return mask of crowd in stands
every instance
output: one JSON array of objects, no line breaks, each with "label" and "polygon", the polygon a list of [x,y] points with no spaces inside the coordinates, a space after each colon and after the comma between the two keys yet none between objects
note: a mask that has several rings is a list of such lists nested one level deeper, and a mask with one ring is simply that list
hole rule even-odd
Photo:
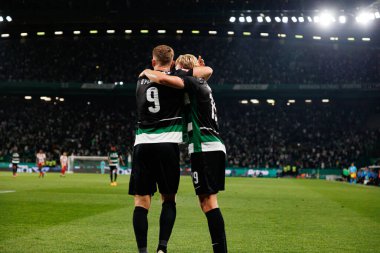
[{"label": "crowd in stands", "polygon": [[[380,137],[380,128],[367,128],[367,123],[377,108],[370,105],[361,106],[336,103],[328,104],[295,105],[291,106],[281,105],[243,105],[232,99],[227,101],[217,101],[221,135],[226,144],[228,167],[277,168],[292,164],[300,168],[342,168],[365,157],[373,155],[374,149],[379,149]],[[60,154],[65,151],[70,154],[92,156],[103,156],[107,154],[110,144],[115,144],[124,157],[130,154],[133,147],[135,123],[136,119],[135,114],[134,99],[94,98],[70,98],[62,102],[46,102],[35,99],[29,101],[22,98],[10,97],[0,99],[0,161],[9,161],[14,145],[18,148],[22,162],[35,162],[35,154],[40,148],[46,152],[49,160],[58,160]],[[182,164],[188,163],[185,147],[183,147]]]},{"label": "crowd in stands", "polygon": [[202,55],[208,65],[215,70],[210,82],[217,85],[240,84],[350,84],[377,83],[380,79],[380,49],[371,43],[356,42],[350,44],[346,42],[334,43],[329,41],[321,42],[310,42],[289,40],[210,37],[195,36],[185,37],[137,35],[129,36],[88,37],[32,39],[27,39],[19,41],[11,40],[0,41],[0,81],[17,81],[30,80],[50,82],[94,82],[98,81],[113,82],[135,83],[138,75],[143,69],[151,66],[151,53],[153,45],[168,44],[174,48],[176,55],[187,53]]}]

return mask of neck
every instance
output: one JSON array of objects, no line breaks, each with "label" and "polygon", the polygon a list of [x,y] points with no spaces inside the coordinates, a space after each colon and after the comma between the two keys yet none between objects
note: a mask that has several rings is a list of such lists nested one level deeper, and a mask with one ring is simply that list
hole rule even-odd
[{"label": "neck", "polygon": [[156,66],[155,65],[154,70],[163,71],[170,71],[171,70],[170,66]]}]

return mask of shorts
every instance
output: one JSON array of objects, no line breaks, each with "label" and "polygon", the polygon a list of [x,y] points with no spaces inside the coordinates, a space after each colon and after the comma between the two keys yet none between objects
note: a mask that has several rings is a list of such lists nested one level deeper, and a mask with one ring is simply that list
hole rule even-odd
[{"label": "shorts", "polygon": [[18,166],[18,163],[12,163],[12,168],[13,170],[17,170]]},{"label": "shorts", "polygon": [[177,194],[180,178],[179,155],[179,148],[177,143],[154,143],[150,144],[139,144],[134,147],[132,159],[132,168],[129,187],[129,195],[153,195],[157,190],[157,186],[161,194]]},{"label": "shorts", "polygon": [[36,165],[40,168],[42,168],[44,165],[44,163],[42,162],[40,162]]},{"label": "shorts", "polygon": [[115,169],[117,169],[117,166],[115,165],[110,165],[109,168],[111,172],[114,170],[116,170],[116,173],[118,171]]},{"label": "shorts", "polygon": [[226,157],[224,151],[212,151],[208,152],[200,152],[192,153],[190,158],[191,160],[191,173],[194,187],[196,195],[209,194],[215,194],[225,189],[225,162]]}]

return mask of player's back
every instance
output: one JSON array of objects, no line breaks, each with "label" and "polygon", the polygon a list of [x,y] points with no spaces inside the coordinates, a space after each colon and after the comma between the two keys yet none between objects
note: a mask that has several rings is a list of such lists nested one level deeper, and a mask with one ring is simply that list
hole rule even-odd
[{"label": "player's back", "polygon": [[183,91],[177,89],[171,88],[150,82],[149,79],[143,78],[139,78],[137,85],[136,92],[137,116],[138,121],[137,125],[135,145],[146,143],[178,143],[182,142],[182,125]]}]

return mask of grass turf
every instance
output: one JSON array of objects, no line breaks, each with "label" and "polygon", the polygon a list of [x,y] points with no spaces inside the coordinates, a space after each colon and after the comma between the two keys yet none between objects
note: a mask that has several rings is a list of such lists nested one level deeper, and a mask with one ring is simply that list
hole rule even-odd
[{"label": "grass turf", "polygon": [[[380,237],[380,188],[317,180],[273,179],[227,178],[226,183],[227,190],[219,195],[219,201],[225,221],[229,253],[273,252],[380,252],[378,241]],[[119,187],[110,187],[107,175],[83,174],[75,174],[60,178],[58,174],[47,174],[46,178],[40,180],[36,174],[21,174],[16,178],[12,178],[11,173],[1,172],[0,177],[0,252],[50,252],[137,252],[132,225],[133,198],[127,195],[129,176],[118,176]],[[193,189],[190,177],[182,177],[177,202],[177,219],[169,245],[169,252],[194,253],[212,252],[206,219],[200,210]],[[148,248],[151,253],[155,251],[158,240],[158,222],[161,206],[158,194],[153,197],[152,205],[149,215],[149,229]],[[10,189],[16,192],[1,193]]]}]

